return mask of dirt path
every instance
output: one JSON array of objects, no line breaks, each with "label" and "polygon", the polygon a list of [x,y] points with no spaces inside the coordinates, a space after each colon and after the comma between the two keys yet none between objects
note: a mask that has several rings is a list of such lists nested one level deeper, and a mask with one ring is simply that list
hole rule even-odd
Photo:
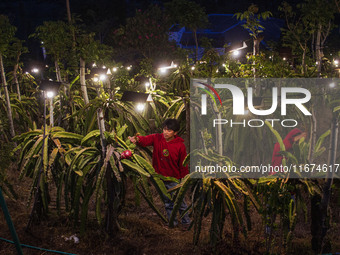
[{"label": "dirt path", "polygon": [[[29,218],[30,210],[26,205],[30,180],[18,181],[18,171],[13,171],[9,174],[9,180],[13,185],[19,197],[17,201],[6,198],[8,207],[21,243],[34,246],[71,253],[88,255],[92,254],[97,255],[121,254],[132,255],[152,255],[157,254],[168,255],[181,255],[212,254],[212,250],[208,245],[209,237],[210,218],[204,218],[199,246],[193,246],[193,230],[184,231],[179,228],[169,229],[149,207],[142,198],[140,206],[136,206],[132,189],[128,190],[125,206],[119,220],[123,230],[114,238],[108,238],[100,229],[94,217],[93,211],[89,215],[90,220],[85,236],[80,236],[77,229],[66,215],[57,215],[55,209],[51,208],[49,218],[41,220],[40,224],[33,225],[30,233],[24,232]],[[239,242],[232,242],[233,233],[228,217],[225,228],[224,239],[216,248],[216,254],[263,254],[264,245],[263,230],[260,216],[255,212],[251,212],[253,227],[246,237],[241,234]],[[306,222],[304,216],[300,214],[292,242],[294,254],[313,254],[310,247],[310,223]],[[334,191],[332,210],[332,225],[329,234],[334,253],[340,251],[340,242],[339,238],[340,232],[340,214],[339,205],[340,189]],[[6,255],[17,254],[14,245],[0,240],[0,255]],[[11,236],[4,218],[3,213],[0,213],[0,237],[11,240]],[[24,255],[49,254],[57,254],[23,247]],[[72,242],[64,239],[75,234],[79,237],[79,244]],[[161,201],[156,197],[155,201],[159,208],[163,208]],[[275,248],[282,251],[279,246]]]}]

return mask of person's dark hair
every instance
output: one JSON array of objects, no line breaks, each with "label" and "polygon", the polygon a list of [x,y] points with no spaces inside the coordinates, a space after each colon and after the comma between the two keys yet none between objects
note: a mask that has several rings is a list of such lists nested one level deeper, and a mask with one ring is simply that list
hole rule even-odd
[{"label": "person's dark hair", "polygon": [[163,122],[162,127],[162,128],[166,128],[170,130],[173,130],[174,132],[178,132],[180,128],[180,125],[178,121],[176,120],[178,119],[167,119]]}]

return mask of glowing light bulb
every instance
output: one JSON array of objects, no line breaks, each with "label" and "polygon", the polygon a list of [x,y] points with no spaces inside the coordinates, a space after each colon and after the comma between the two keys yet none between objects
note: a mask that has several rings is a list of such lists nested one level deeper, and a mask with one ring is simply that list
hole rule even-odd
[{"label": "glowing light bulb", "polygon": [[136,109],[141,112],[142,111],[144,110],[145,106],[145,104],[143,103],[139,103],[138,105],[137,103]]},{"label": "glowing light bulb", "polygon": [[233,56],[237,57],[238,56],[240,55],[240,51],[239,50],[235,50],[234,52],[233,50]]},{"label": "glowing light bulb", "polygon": [[107,79],[107,76],[105,74],[101,74],[99,78],[102,82],[103,81]]},{"label": "glowing light bulb", "polygon": [[54,92],[52,91],[47,91],[46,95],[48,99],[49,98],[52,98],[54,96]]}]

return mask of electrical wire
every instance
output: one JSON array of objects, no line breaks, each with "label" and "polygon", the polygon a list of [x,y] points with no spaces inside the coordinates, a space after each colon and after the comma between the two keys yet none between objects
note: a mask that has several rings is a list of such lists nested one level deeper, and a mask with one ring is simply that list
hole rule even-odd
[{"label": "electrical wire", "polygon": [[[70,253],[59,251],[47,249],[33,246],[24,244],[19,244],[23,247],[34,249],[50,252],[56,253],[58,254],[71,255],[75,255],[77,254]],[[14,244],[14,242],[10,240],[5,239],[0,237],[0,240],[10,243]]]}]

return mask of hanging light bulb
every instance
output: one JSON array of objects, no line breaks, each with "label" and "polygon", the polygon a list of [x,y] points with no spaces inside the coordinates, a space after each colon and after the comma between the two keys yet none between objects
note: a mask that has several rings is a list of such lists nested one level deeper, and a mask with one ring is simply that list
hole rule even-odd
[{"label": "hanging light bulb", "polygon": [[107,76],[105,74],[101,74],[100,76],[100,80],[103,81],[107,79]]},{"label": "hanging light bulb", "polygon": [[238,57],[240,55],[240,51],[239,50],[235,50],[234,52],[233,50],[233,56]]},{"label": "hanging light bulb", "polygon": [[136,107],[137,111],[141,111],[140,112],[144,110],[145,106],[145,104],[143,103],[139,103],[139,105],[138,103]]}]

